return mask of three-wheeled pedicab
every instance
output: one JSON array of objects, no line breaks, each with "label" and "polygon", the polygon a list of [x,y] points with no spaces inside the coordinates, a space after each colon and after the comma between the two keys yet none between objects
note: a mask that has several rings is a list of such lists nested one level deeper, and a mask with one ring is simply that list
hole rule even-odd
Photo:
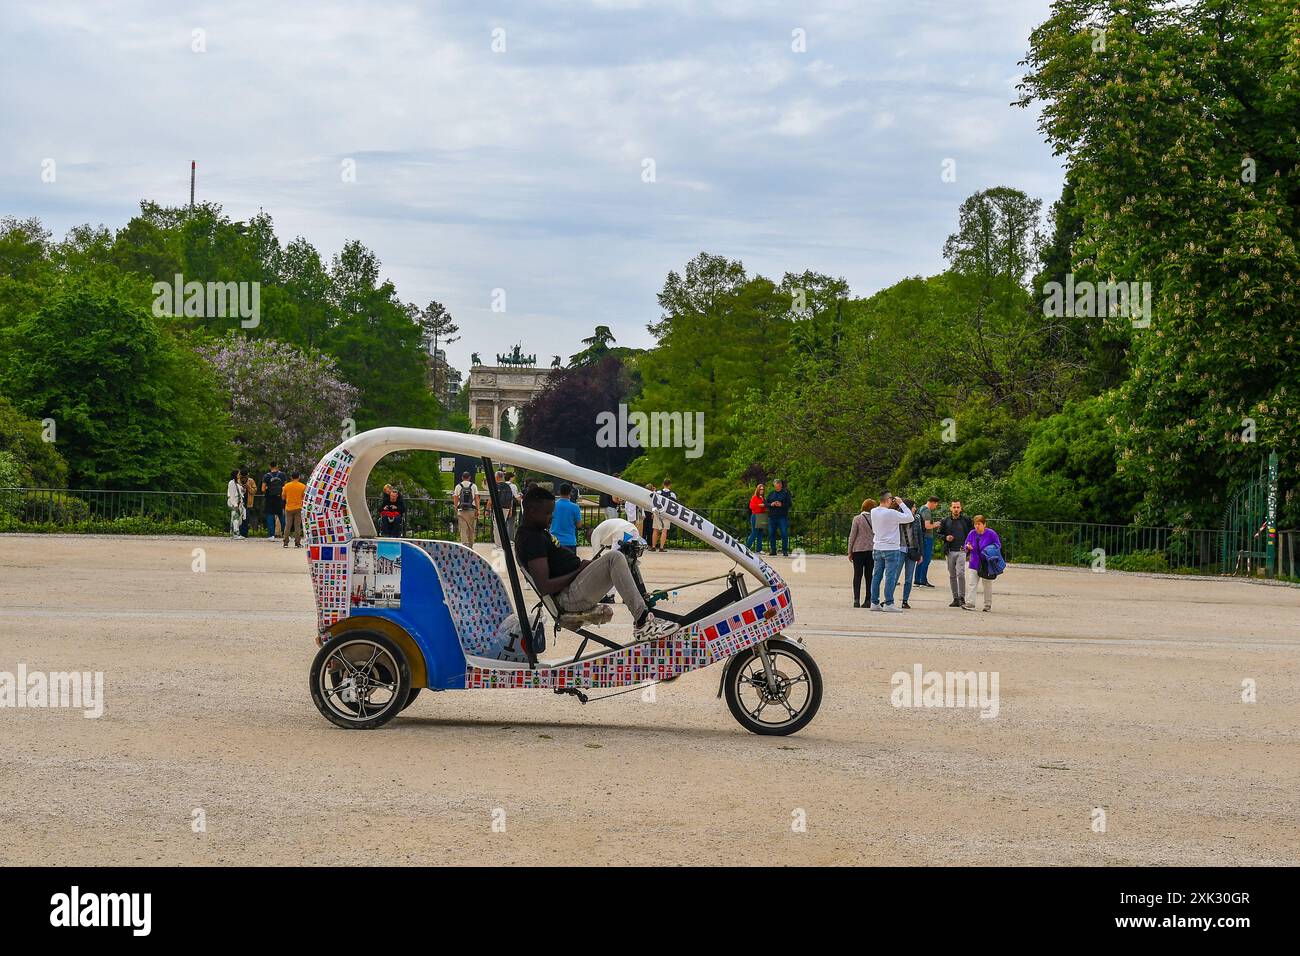
[{"label": "three-wheeled pedicab", "polygon": [[[719,692],[738,721],[755,734],[790,735],[813,719],[823,694],[819,669],[801,642],[781,635],[794,619],[789,586],[759,555],[682,504],[631,484],[534,450],[477,435],[391,427],[358,434],[333,449],[314,469],[305,493],[304,520],[318,619],[318,651],[311,668],[309,689],[322,715],[342,728],[369,729],[383,725],[412,703],[420,689],[547,689],[588,702],[587,692],[662,681],[725,660]],[[613,617],[608,603],[580,613],[562,613],[550,596],[539,599],[530,615],[523,586],[526,575],[508,546],[498,557],[504,562],[506,581],[477,551],[452,541],[378,538],[364,495],[372,467],[386,454],[410,450],[441,451],[482,460],[498,539],[508,541],[494,478],[494,460],[560,478],[663,512],[668,521],[732,560],[723,589],[688,612],[674,613],[663,607],[664,590],[646,593],[637,562],[646,544],[617,518],[593,531],[593,545],[621,548],[655,615],[679,625],[671,634],[622,644],[593,630]],[[582,640],[574,655],[546,652],[546,617],[556,628],[574,632]],[[745,571],[758,582],[752,593]]]}]

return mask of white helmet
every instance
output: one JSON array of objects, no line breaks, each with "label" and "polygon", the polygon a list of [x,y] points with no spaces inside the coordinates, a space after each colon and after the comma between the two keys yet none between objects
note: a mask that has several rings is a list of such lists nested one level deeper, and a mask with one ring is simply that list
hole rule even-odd
[{"label": "white helmet", "polygon": [[591,532],[590,539],[593,549],[598,550],[607,547],[612,548],[624,541],[634,541],[644,547],[645,543],[635,525],[623,518],[611,518],[602,522]]}]

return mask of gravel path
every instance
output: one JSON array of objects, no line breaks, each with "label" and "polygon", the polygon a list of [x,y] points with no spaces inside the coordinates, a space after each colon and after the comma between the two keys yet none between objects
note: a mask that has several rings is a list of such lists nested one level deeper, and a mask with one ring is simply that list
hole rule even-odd
[{"label": "gravel path", "polygon": [[[1300,850],[1300,589],[1017,568],[1001,578],[992,614],[950,609],[946,588],[914,593],[914,611],[889,616],[851,608],[848,560],[811,556],[802,571],[777,557],[795,591],[797,626],[823,670],[827,693],[817,720],[792,738],[760,738],[744,732],[716,697],[720,667],[692,673],[669,685],[588,705],[535,690],[428,693],[388,727],[368,734],[337,730],[315,711],[307,691],[314,617],[305,557],[262,541],[0,536],[0,671],[103,671],[106,704],[99,720],[72,710],[0,708],[0,864],[716,863],[1045,864],[1297,864]],[[997,717],[970,708],[894,707],[891,676],[922,670],[998,673]],[[672,553],[646,555],[647,584],[659,586],[726,570],[721,555]],[[1257,703],[1242,703],[1243,681],[1255,682]],[[631,630],[621,607],[610,632]],[[204,550],[205,571],[193,571],[196,547]],[[1093,831],[1097,807],[1105,812],[1105,832]]]}]

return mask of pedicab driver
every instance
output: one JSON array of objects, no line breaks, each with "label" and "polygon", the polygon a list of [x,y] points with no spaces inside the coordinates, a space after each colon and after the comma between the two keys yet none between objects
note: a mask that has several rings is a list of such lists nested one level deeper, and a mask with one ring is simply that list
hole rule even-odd
[{"label": "pedicab driver", "polygon": [[528,572],[540,594],[554,596],[561,611],[578,612],[593,609],[612,587],[618,591],[634,619],[634,640],[641,641],[665,635],[677,629],[676,623],[657,617],[650,611],[635,582],[624,554],[616,549],[610,549],[594,560],[583,559],[560,546],[549,530],[555,505],[555,496],[544,488],[536,485],[523,496],[523,520],[515,538],[516,558]]}]

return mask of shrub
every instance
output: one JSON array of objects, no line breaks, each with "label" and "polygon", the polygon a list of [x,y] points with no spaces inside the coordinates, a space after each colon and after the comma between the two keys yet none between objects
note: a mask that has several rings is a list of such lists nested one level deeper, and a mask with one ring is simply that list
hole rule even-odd
[{"label": "shrub", "polygon": [[86,520],[91,516],[89,506],[85,500],[61,491],[34,490],[23,493],[18,503],[17,516],[20,521],[32,523],[48,523],[58,525],[71,524]]},{"label": "shrub", "polygon": [[1167,573],[1169,569],[1168,562],[1163,552],[1148,550],[1141,550],[1126,554],[1107,556],[1107,569],[1114,570],[1157,573]]}]

